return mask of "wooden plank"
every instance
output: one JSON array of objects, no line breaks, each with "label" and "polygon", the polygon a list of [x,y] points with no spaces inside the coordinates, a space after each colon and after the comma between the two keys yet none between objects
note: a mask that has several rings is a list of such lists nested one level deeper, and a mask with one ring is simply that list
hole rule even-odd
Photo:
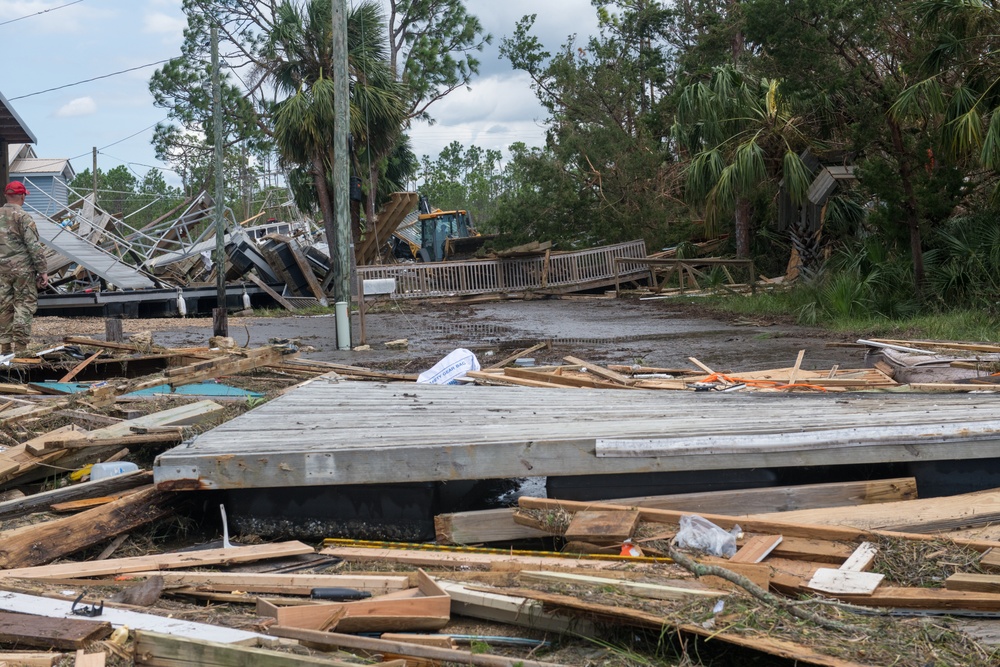
[{"label": "wooden plank", "polygon": [[340,648],[393,654],[480,667],[557,667],[558,663],[542,662],[524,658],[499,656],[399,642],[392,642],[370,638],[339,633],[331,633],[280,626],[275,625],[268,629],[270,633],[280,637],[296,639],[329,649]]},{"label": "wooden plank", "polygon": [[696,597],[710,598],[727,596],[729,592],[699,588],[692,588],[637,582],[611,578],[559,572],[531,571],[521,571],[518,575],[518,579],[530,583],[534,582],[549,583],[555,582],[582,585],[596,587],[604,587],[611,586],[624,592],[639,597],[664,600],[678,600]]},{"label": "wooden plank", "polygon": [[295,595],[310,595],[313,589],[325,587],[340,587],[356,589],[378,595],[410,588],[408,576],[335,574],[331,575],[298,574],[236,573],[204,573],[139,571],[133,574],[137,577],[160,575],[167,586],[181,585],[194,586],[203,591],[230,592],[236,590],[264,594]]},{"label": "wooden plank", "polygon": [[152,486],[110,503],[72,516],[37,524],[33,524],[0,532],[0,567],[7,568],[29,567],[46,563],[168,515],[173,511],[168,495]]},{"label": "wooden plank", "polygon": [[747,540],[744,544],[730,560],[731,562],[744,563],[759,563],[765,559],[782,541],[783,537],[780,535],[758,535]]},{"label": "wooden plank", "polygon": [[614,542],[621,542],[631,537],[639,524],[639,510],[583,511],[574,514],[565,532],[566,540],[595,540]]},{"label": "wooden plank", "polygon": [[64,449],[74,449],[111,446],[132,448],[153,445],[165,445],[180,444],[184,438],[183,434],[175,432],[153,432],[144,434],[136,433],[114,437],[96,437],[92,434],[77,438],[66,440],[57,444]]},{"label": "wooden plank", "polygon": [[991,524],[1000,521],[1000,490],[990,489],[985,491],[936,498],[920,499],[850,508],[831,508],[750,515],[755,519],[773,520],[828,525],[846,525],[864,528],[932,533]]},{"label": "wooden plank", "polygon": [[863,542],[841,566],[840,570],[862,572],[870,569],[877,554],[878,550],[876,546],[869,542]]},{"label": "wooden plank", "polygon": [[518,359],[538,351],[547,347],[549,343],[539,343],[537,344],[517,352],[497,362],[486,367],[485,370],[502,368]]},{"label": "wooden plank", "polygon": [[[601,559],[597,557],[583,557],[577,554],[569,554],[565,557],[547,556],[530,556],[453,552],[435,552],[416,549],[390,549],[335,546],[322,549],[321,554],[336,556],[352,562],[392,562],[424,567],[464,567],[516,571],[527,569],[535,569],[562,568],[571,565],[596,569],[607,569],[620,567],[625,558],[616,556],[609,559]],[[628,558],[628,562],[663,562],[663,559],[649,558]]]},{"label": "wooden plank", "polygon": [[162,554],[157,554],[92,562],[79,562],[33,567],[0,570],[0,577],[41,579],[86,576],[104,576],[151,570],[199,567],[229,563],[249,562],[258,560],[316,553],[313,548],[300,542],[291,541],[280,543]]},{"label": "wooden plank", "polygon": [[566,356],[562,358],[570,364],[579,365],[598,376],[619,384],[628,385],[634,384],[635,380],[616,372],[603,367],[572,356]]},{"label": "wooden plank", "polygon": [[807,584],[808,589],[834,595],[871,595],[884,579],[884,574],[828,568],[819,568]]},{"label": "wooden plank", "polygon": [[554,614],[544,610],[542,604],[526,598],[506,595],[498,592],[491,592],[470,588],[460,583],[438,580],[439,585],[450,595],[452,614],[502,623],[515,626],[530,628],[537,631],[553,632],[560,635],[568,633],[580,636],[593,636],[597,629],[589,620]]},{"label": "wooden plank", "polygon": [[[658,508],[727,514],[760,513],[882,502],[915,498],[917,493],[915,477],[869,481],[806,485],[626,498],[605,501],[628,506]],[[512,507],[499,509],[441,514],[435,517],[436,541],[440,544],[470,544],[518,540],[545,536],[549,533],[514,523]]]},{"label": "wooden plank", "polygon": [[787,384],[791,385],[796,383],[797,376],[799,372],[804,356],[805,350],[803,349],[798,352],[796,360],[790,373],[789,378]]},{"label": "wooden plank", "polygon": [[261,289],[273,299],[282,307],[291,312],[295,312],[297,309],[293,304],[283,297],[251,272],[252,273],[244,274],[247,279]]},{"label": "wooden plank", "polygon": [[83,649],[78,649],[75,654],[74,667],[105,667],[106,661],[106,655],[103,651],[95,653],[85,653]]},{"label": "wooden plank", "polygon": [[[126,625],[133,630],[148,630],[198,639],[207,639],[228,643],[257,643],[266,636],[256,633],[215,625],[193,622],[185,620],[115,608],[113,603],[106,603],[100,618],[114,626]],[[24,615],[26,614],[62,620],[71,616],[72,601],[48,597],[44,597],[13,592],[5,592],[0,598],[0,609]]]},{"label": "wooden plank", "polygon": [[102,354],[102,352],[98,351],[79,363],[57,381],[62,382],[69,382],[74,378],[85,368]]},{"label": "wooden plank", "polygon": [[74,618],[65,618],[59,619],[0,611],[0,644],[13,645],[20,647],[37,647],[47,649],[74,649],[82,648],[91,642],[103,639],[110,635],[112,631],[111,624],[105,621],[85,620]]},{"label": "wooden plank", "polygon": [[418,588],[392,592],[368,599],[348,602],[333,602],[285,607],[279,607],[258,598],[257,615],[274,618],[280,625],[324,631],[333,627],[343,632],[365,632],[419,630],[436,630],[444,627],[450,621],[450,598],[421,570],[417,570]]},{"label": "wooden plank", "polygon": [[113,495],[103,496],[72,501],[56,503],[50,504],[50,511],[57,513],[69,513],[82,511],[105,505],[125,497],[142,489],[133,489]]},{"label": "wooden plank", "polygon": [[146,631],[137,631],[135,635],[135,665],[151,667],[233,667],[237,665],[259,665],[263,667],[296,667],[300,666],[357,667],[357,663],[322,657],[314,657],[259,648],[237,646],[199,639],[192,639]]},{"label": "wooden plank", "polygon": [[33,652],[5,651],[0,651],[0,664],[5,663],[8,665],[20,667],[53,667],[59,663],[64,657],[63,653],[41,651]]},{"label": "wooden plank", "polygon": [[1000,575],[969,573],[954,573],[945,580],[945,586],[948,590],[961,591],[965,591],[1000,594]]}]

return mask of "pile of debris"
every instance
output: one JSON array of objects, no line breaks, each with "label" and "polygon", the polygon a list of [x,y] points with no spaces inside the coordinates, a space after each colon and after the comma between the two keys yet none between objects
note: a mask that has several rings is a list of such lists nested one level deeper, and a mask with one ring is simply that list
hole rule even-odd
[{"label": "pile of debris", "polygon": [[[254,349],[193,347],[178,350],[68,336],[63,345],[11,363],[0,409],[0,436],[8,443],[0,455],[0,632],[0,663],[54,666],[74,652],[77,665],[273,664],[277,665],[458,664],[497,667],[601,664],[626,666],[665,650],[664,638],[676,638],[675,651],[691,664],[700,655],[745,652],[834,667],[859,665],[996,664],[998,655],[962,631],[964,623],[940,614],[1000,614],[1000,534],[968,534],[969,526],[988,526],[1000,517],[1000,493],[989,491],[955,497],[917,500],[914,478],[664,496],[584,503],[521,496],[517,507],[437,516],[435,545],[328,539],[318,548],[296,541],[268,543],[242,535],[231,543],[224,515],[222,541],[169,551],[161,536],[191,510],[186,495],[156,488],[146,467],[156,452],[321,376],[349,381],[414,382],[416,376],[303,359],[288,342]],[[471,376],[474,382],[626,389],[817,391],[900,389],[885,373],[874,369],[805,371],[801,353],[793,367],[761,372],[717,372],[692,359],[693,369],[607,368],[572,356],[559,367],[518,367],[515,361],[542,350],[535,345]]]}]

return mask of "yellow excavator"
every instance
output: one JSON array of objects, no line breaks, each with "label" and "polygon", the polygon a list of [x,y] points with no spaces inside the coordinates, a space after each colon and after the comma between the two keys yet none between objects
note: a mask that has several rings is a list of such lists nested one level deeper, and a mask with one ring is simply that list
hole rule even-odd
[{"label": "yellow excavator", "polygon": [[399,258],[427,262],[442,261],[473,253],[494,236],[484,236],[474,229],[471,216],[467,210],[451,210],[431,209],[425,196],[420,196],[416,220],[404,221],[393,234],[392,243],[394,255]]}]

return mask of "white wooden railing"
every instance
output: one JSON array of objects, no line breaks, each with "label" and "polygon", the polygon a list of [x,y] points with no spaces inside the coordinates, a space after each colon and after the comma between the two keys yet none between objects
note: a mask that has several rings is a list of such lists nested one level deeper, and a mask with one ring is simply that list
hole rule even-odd
[{"label": "white wooden railing", "polygon": [[616,259],[619,259],[617,270],[620,279],[646,278],[650,272],[645,264],[627,262],[620,259],[643,259],[647,256],[644,241],[640,240],[584,250],[521,258],[486,259],[429,263],[411,263],[377,266],[358,266],[358,275],[363,280],[394,278],[396,284],[395,297],[406,298],[534,291],[553,291],[560,292],[614,285],[616,278]]}]

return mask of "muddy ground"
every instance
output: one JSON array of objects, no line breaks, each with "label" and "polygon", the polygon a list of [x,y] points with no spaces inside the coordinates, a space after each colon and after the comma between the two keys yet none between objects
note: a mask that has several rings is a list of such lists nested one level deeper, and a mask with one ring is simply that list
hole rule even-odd
[{"label": "muddy ground", "polygon": [[[714,314],[699,306],[668,300],[643,301],[597,297],[574,298],[465,304],[390,302],[378,304],[365,318],[366,341],[371,351],[339,351],[336,344],[335,320],[332,316],[230,317],[230,335],[241,345],[254,347],[266,344],[272,339],[297,339],[303,347],[303,357],[369,367],[420,373],[456,347],[474,349],[485,367],[509,354],[539,342],[551,341],[551,348],[532,354],[538,364],[559,362],[563,356],[572,355],[603,364],[635,364],[668,368],[691,368],[690,356],[716,370],[758,370],[793,366],[799,350],[805,350],[803,369],[853,368],[865,366],[864,349],[829,345],[854,341],[852,337],[771,320],[738,320]],[[124,336],[151,330],[155,344],[172,347],[205,345],[212,333],[211,318],[124,320]],[[40,317],[35,322],[33,342],[37,345],[55,345],[66,335],[83,335],[104,339],[104,322],[99,319]],[[406,349],[386,349],[386,342],[401,339],[409,341]],[[361,328],[356,314],[351,320],[356,344],[360,341]]]}]

